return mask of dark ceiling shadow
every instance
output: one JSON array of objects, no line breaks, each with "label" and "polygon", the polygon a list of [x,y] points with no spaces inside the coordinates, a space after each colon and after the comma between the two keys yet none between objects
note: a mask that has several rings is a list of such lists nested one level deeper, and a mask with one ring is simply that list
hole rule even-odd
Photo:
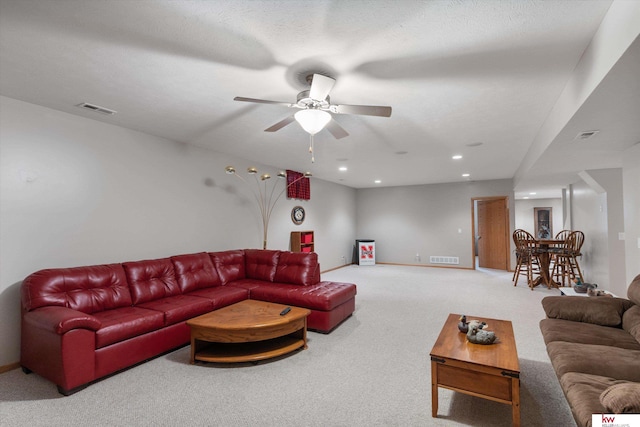
[{"label": "dark ceiling shadow", "polygon": [[556,75],[567,67],[562,59],[568,49],[563,45],[551,44],[549,45],[527,45],[513,46],[507,49],[479,50],[470,50],[466,53],[454,55],[433,55],[427,54],[386,59],[366,62],[360,65],[353,70],[371,77],[382,79],[425,79],[432,78],[443,79],[466,78],[470,79],[493,78],[539,78],[550,75]]},{"label": "dark ceiling shadow", "polygon": [[[74,13],[83,18],[70,24],[69,9],[54,1],[29,2],[28,7],[20,2],[8,2],[3,4],[2,12],[6,22],[36,30],[47,28],[54,34],[68,35],[77,38],[102,43],[107,43],[178,56],[231,65],[248,69],[261,70],[272,67],[278,64],[270,50],[249,33],[227,29],[190,11],[170,3],[122,2],[119,6],[109,2],[73,2]],[[187,32],[183,27],[187,21],[189,26]],[[207,44],[201,41],[206,36]]]}]

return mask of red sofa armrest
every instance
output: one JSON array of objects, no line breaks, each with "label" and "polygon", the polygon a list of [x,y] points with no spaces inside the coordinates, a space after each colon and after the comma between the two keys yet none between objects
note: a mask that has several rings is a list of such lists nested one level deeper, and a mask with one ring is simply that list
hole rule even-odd
[{"label": "red sofa armrest", "polygon": [[93,331],[97,331],[101,326],[101,322],[94,316],[64,307],[52,306],[38,308],[23,314],[23,321],[27,324],[43,329],[52,331],[59,335],[62,335],[74,329],[87,329]]}]

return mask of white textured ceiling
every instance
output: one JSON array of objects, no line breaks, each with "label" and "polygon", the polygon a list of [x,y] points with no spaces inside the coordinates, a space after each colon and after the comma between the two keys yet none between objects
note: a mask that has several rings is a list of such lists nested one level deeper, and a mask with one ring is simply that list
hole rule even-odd
[{"label": "white textured ceiling", "polygon": [[[182,142],[209,148],[280,168],[310,171],[317,177],[357,188],[373,187],[375,178],[384,186],[512,178],[607,12],[611,0],[526,1],[514,0],[423,1],[235,0],[224,1],[0,0],[0,91],[3,95]],[[233,102],[235,96],[294,102],[306,74],[318,71],[329,74],[338,81],[330,94],[332,103],[388,105],[394,109],[391,118],[338,115],[333,117],[351,136],[336,141],[325,129],[315,137],[315,164],[310,161],[307,135],[295,122],[273,134],[262,131],[294,112],[283,106]],[[582,163],[574,172],[561,162],[548,161],[543,175],[538,167],[524,178],[519,192],[554,190],[552,194],[592,161],[584,147]],[[587,130],[597,126],[602,104],[595,95],[589,101],[588,124],[575,117],[571,128]],[[626,148],[639,138],[637,125],[621,123],[620,147]],[[113,117],[83,111],[74,105],[85,101],[119,111]],[[605,165],[592,168],[620,166],[619,152]],[[637,107],[638,83],[628,101]],[[610,90],[602,90],[602,98],[611,100]],[[450,159],[455,153],[465,156],[459,161]],[[546,155],[553,159],[554,142]],[[348,172],[338,172],[340,166],[348,166]]]}]

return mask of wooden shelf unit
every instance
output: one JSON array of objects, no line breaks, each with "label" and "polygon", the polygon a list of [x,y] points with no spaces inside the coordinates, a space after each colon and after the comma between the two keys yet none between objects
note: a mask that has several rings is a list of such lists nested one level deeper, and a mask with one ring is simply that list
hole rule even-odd
[{"label": "wooden shelf unit", "polygon": [[293,252],[314,252],[314,231],[293,231],[290,238],[291,250]]}]

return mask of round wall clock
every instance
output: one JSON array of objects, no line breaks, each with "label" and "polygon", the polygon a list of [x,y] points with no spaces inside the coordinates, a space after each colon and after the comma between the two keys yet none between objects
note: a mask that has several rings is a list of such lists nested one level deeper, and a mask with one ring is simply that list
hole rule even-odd
[{"label": "round wall clock", "polygon": [[302,224],[305,218],[305,211],[303,207],[299,206],[296,206],[292,209],[291,214],[291,218],[294,224],[298,225]]}]

